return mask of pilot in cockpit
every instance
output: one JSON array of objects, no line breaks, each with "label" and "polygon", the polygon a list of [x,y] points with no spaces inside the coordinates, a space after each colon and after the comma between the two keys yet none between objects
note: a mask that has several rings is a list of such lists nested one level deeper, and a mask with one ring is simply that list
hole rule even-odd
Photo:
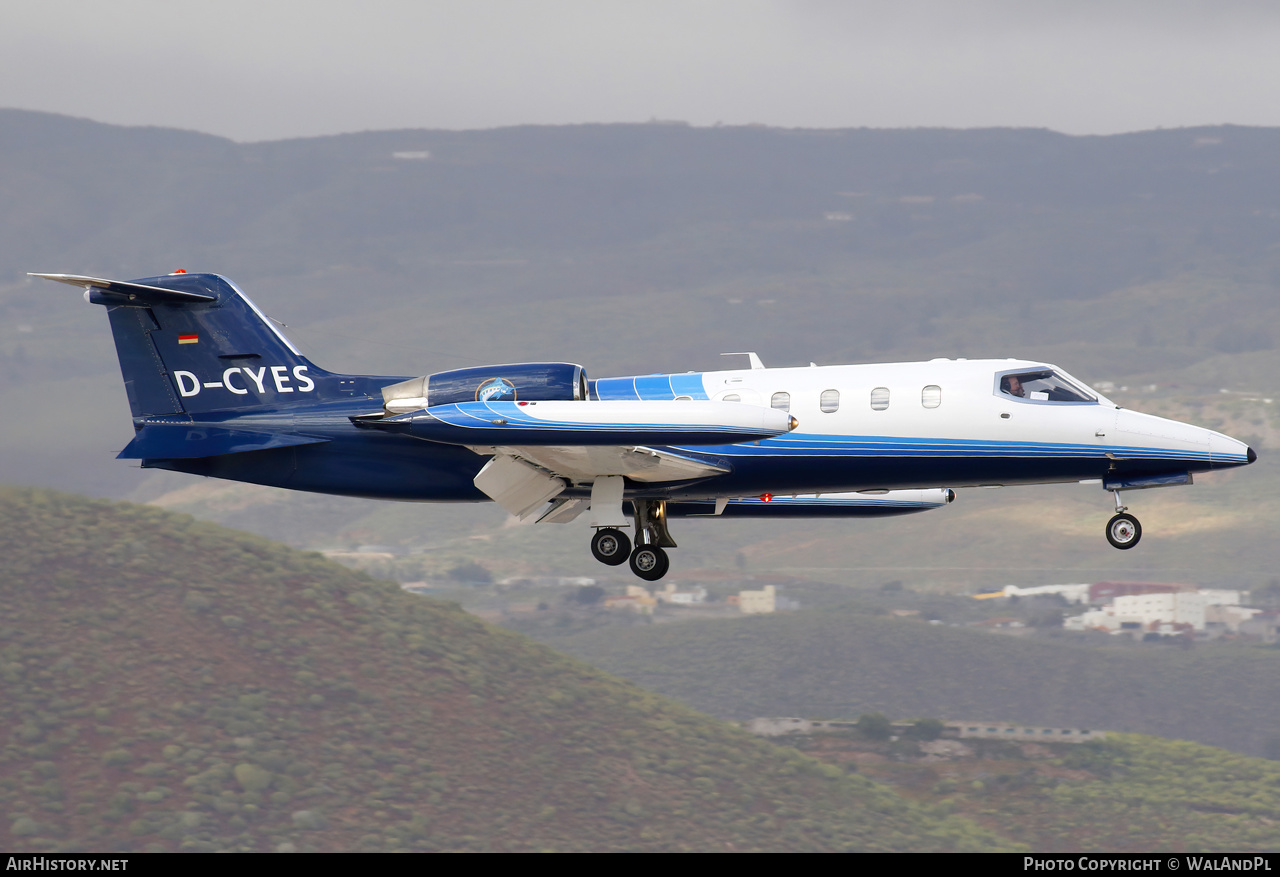
[{"label": "pilot in cockpit", "polygon": [[1022,385],[1018,376],[1014,375],[1007,375],[1002,380],[1001,391],[1017,397],[1025,398],[1026,392]]}]

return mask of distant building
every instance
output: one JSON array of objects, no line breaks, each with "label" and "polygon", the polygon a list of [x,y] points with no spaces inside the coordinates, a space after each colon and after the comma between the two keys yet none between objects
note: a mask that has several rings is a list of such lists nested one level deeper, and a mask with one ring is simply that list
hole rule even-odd
[{"label": "distant building", "polygon": [[1240,591],[1219,589],[1202,589],[1198,591],[1152,592],[1121,595],[1102,607],[1064,620],[1064,627],[1073,630],[1099,629],[1111,632],[1131,631],[1136,632],[1172,633],[1184,630],[1203,632],[1212,624],[1219,630],[1235,631],[1261,611],[1240,606]]},{"label": "distant building", "polygon": [[1089,595],[1089,602],[1095,604],[1101,604],[1120,596],[1163,593],[1171,593],[1195,590],[1193,586],[1186,585],[1146,582],[1098,582],[1090,586]]},{"label": "distant building", "polygon": [[687,606],[703,604],[707,601],[708,592],[705,587],[699,586],[689,590],[677,590],[675,583],[667,583],[663,590],[656,592],[655,597],[660,601],[667,604]]},{"label": "distant building", "polygon": [[587,577],[550,576],[515,576],[499,580],[495,583],[502,587],[530,588],[535,587],[585,587],[597,584],[597,579]]},{"label": "distant building", "polygon": [[775,585],[767,585],[761,590],[744,590],[739,592],[739,608],[743,614],[770,614],[775,612],[777,608],[777,597]]},{"label": "distant building", "polygon": [[1270,609],[1257,611],[1252,617],[1242,622],[1239,627],[1239,632],[1244,635],[1257,637],[1265,643],[1274,644],[1280,641],[1280,610]]},{"label": "distant building", "polygon": [[[957,739],[996,739],[1046,743],[1080,743],[1106,738],[1106,732],[1079,728],[1029,726],[995,722],[945,721],[942,737]],[[743,727],[750,733],[767,737],[855,732],[859,724],[853,720],[814,720],[792,717],[762,717],[743,722]],[[893,722],[892,727],[897,735],[910,730],[914,722]]]},{"label": "distant building", "polygon": [[964,722],[950,721],[945,723],[943,737],[1015,740],[1025,742],[1081,743],[1106,737],[1106,732],[1086,729],[1016,725],[1000,723]]},{"label": "distant building", "polygon": [[605,609],[627,609],[642,614],[651,615],[657,605],[657,601],[645,587],[634,585],[627,585],[625,595],[605,597],[604,603]]}]

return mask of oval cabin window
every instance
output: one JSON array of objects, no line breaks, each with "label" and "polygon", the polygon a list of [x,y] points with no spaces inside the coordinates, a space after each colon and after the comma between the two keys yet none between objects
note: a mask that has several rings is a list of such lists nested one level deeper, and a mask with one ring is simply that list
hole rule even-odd
[{"label": "oval cabin window", "polygon": [[731,402],[740,402],[741,398],[739,394],[734,393],[730,393],[722,396],[720,401]]},{"label": "oval cabin window", "polygon": [[871,392],[871,399],[870,403],[873,410],[884,410],[889,407],[890,397],[889,389],[884,387],[876,387]]},{"label": "oval cabin window", "polygon": [[790,396],[788,392],[778,392],[771,395],[771,408],[785,411],[789,411],[790,400]]},{"label": "oval cabin window", "polygon": [[936,408],[940,406],[941,402],[941,388],[937,385],[928,385],[923,388],[922,393],[922,404],[924,408]]},{"label": "oval cabin window", "polygon": [[820,399],[820,410],[825,413],[833,413],[837,411],[839,407],[839,391],[835,389],[829,389],[822,391]]}]

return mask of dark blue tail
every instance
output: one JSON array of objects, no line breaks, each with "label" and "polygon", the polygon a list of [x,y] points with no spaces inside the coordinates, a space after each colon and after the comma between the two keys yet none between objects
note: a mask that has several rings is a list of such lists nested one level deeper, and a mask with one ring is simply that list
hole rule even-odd
[{"label": "dark blue tail", "polygon": [[401,379],[392,377],[381,379],[332,374],[310,363],[234,284],[219,275],[179,273],[124,282],[68,275],[39,275],[86,288],[86,300],[106,306],[133,418],[245,409],[301,402],[318,402],[378,392],[380,385]]}]

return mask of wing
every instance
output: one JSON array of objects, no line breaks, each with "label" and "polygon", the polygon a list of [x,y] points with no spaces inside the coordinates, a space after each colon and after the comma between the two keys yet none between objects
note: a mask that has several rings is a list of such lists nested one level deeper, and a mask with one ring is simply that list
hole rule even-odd
[{"label": "wing", "polygon": [[675,444],[680,446],[721,445],[769,438],[787,433],[799,423],[785,411],[734,402],[702,401],[654,401],[532,401],[468,402],[439,405],[396,416],[374,416],[356,419],[356,425],[404,433],[423,440],[468,446],[618,446]]},{"label": "wing", "polygon": [[[622,477],[648,483],[677,482],[718,476],[731,471],[725,463],[696,453],[658,449],[652,445],[724,445],[773,437],[793,430],[799,423],[786,412],[743,403],[691,401],[606,401],[470,402],[434,406],[403,415],[353,418],[357,426],[403,433],[426,441],[460,445],[492,459],[476,477],[475,486],[514,515],[527,517],[561,494],[569,484],[588,485],[601,478]],[[569,520],[584,508],[586,500],[559,502],[541,520]]]}]

